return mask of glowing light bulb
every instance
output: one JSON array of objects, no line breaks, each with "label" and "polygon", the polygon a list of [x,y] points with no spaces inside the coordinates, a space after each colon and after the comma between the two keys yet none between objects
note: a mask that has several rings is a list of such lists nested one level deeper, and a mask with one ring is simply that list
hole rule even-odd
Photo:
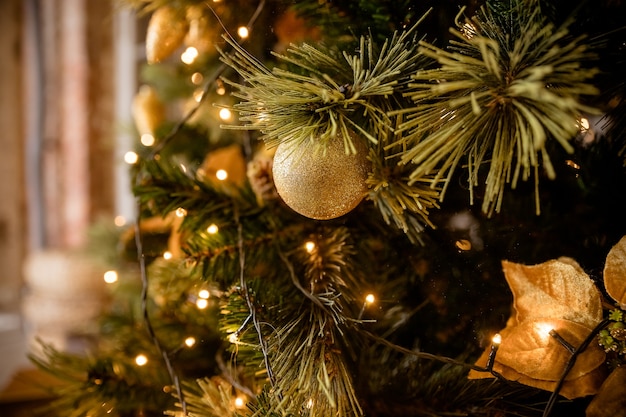
[{"label": "glowing light bulb", "polygon": [[535,325],[535,329],[542,340],[546,341],[550,338],[550,333],[553,329],[553,327],[548,323],[538,323]]},{"label": "glowing light bulb", "polygon": [[495,345],[500,345],[502,341],[502,338],[500,334],[498,333],[496,333],[492,338],[492,343]]},{"label": "glowing light bulb", "polygon": [[311,398],[309,399],[308,400],[306,406],[309,410],[310,409],[313,407],[314,403],[313,399]]},{"label": "glowing light bulb", "polygon": [[139,366],[143,366],[147,364],[148,360],[147,356],[143,355],[145,354],[140,354],[135,357],[135,363]]},{"label": "glowing light bulb", "polygon": [[215,234],[217,233],[219,229],[217,225],[216,224],[212,224],[207,228],[207,232],[210,234]]},{"label": "glowing light bulb", "polygon": [[312,253],[316,246],[314,242],[310,241],[307,241],[305,244],[305,248],[308,253]]},{"label": "glowing light bulb", "polygon": [[126,225],[126,218],[123,216],[119,215],[114,218],[114,222],[115,226],[120,227]]},{"label": "glowing light bulb", "polygon": [[197,85],[201,84],[204,78],[202,74],[200,72],[196,72],[192,74],[191,79],[192,83],[196,85]]},{"label": "glowing light bulb", "polygon": [[228,338],[229,342],[234,344],[238,343],[239,339],[237,333],[231,333]]},{"label": "glowing light bulb", "polygon": [[216,171],[216,178],[221,181],[226,180],[228,176],[228,172],[222,169],[220,169]]},{"label": "glowing light bulb", "polygon": [[365,297],[365,301],[369,304],[371,304],[375,301],[375,297],[374,295],[370,293]]},{"label": "glowing light bulb", "polygon": [[216,88],[216,93],[219,95],[225,95],[226,93],[226,88],[224,86],[220,86]]},{"label": "glowing light bulb", "polygon": [[187,337],[184,342],[187,347],[191,347],[195,345],[196,343],[196,339],[193,337]]},{"label": "glowing light bulb", "polygon": [[191,46],[189,46],[181,55],[181,61],[186,64],[189,65],[193,63],[199,55],[198,51],[195,47]]},{"label": "glowing light bulb", "polygon": [[177,217],[181,218],[186,216],[187,214],[187,210],[181,207],[180,207],[176,209],[175,214]]},{"label": "glowing light bulb", "polygon": [[584,117],[581,117],[578,122],[578,126],[581,132],[585,132],[589,130],[590,127],[590,123],[588,119]]},{"label": "glowing light bulb", "polygon": [[196,305],[198,309],[206,309],[208,306],[208,300],[203,298],[199,298],[196,302]]},{"label": "glowing light bulb", "polygon": [[114,283],[118,281],[118,274],[117,272],[113,270],[110,270],[105,272],[103,277],[105,282],[110,284]]},{"label": "glowing light bulb", "polygon": [[232,118],[232,114],[230,110],[225,108],[221,108],[223,109],[220,109],[219,114],[220,119],[227,121],[231,119]]},{"label": "glowing light bulb", "polygon": [[208,299],[210,296],[210,294],[208,290],[204,289],[199,291],[198,296],[199,297],[203,299]]},{"label": "glowing light bulb", "polygon": [[240,37],[240,38],[244,39],[248,38],[249,34],[249,30],[248,28],[244,26],[240,26],[237,31],[237,32]]},{"label": "glowing light bulb", "polygon": [[163,258],[167,260],[169,260],[173,258],[173,254],[169,251],[165,251],[163,254]]},{"label": "glowing light bulb", "polygon": [[147,147],[150,147],[154,145],[155,143],[155,139],[153,135],[148,133],[146,133],[141,135],[140,140],[141,144]]},{"label": "glowing light bulb", "polygon": [[245,404],[245,401],[243,397],[239,396],[235,398],[234,404],[236,408],[243,408]]},{"label": "glowing light bulb", "polygon": [[130,165],[137,163],[139,158],[137,154],[138,153],[136,153],[132,151],[127,151],[124,156],[124,161],[128,164],[132,164]]}]

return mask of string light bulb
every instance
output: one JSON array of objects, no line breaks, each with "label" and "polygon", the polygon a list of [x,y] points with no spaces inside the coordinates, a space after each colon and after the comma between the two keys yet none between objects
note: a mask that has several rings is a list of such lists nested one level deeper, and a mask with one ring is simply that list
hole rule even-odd
[{"label": "string light bulb", "polygon": [[207,308],[208,306],[208,300],[203,298],[199,298],[196,302],[196,305],[198,309],[202,310]]},{"label": "string light bulb", "polygon": [[498,333],[496,333],[492,338],[492,343],[496,345],[500,345],[502,341],[502,338],[500,334]]},{"label": "string light bulb", "polygon": [[210,296],[209,290],[203,289],[199,291],[198,296],[200,298],[204,299],[208,299]]},{"label": "string light bulb", "polygon": [[187,347],[193,347],[196,343],[196,339],[193,337],[187,337],[184,342]]},{"label": "string light bulb", "polygon": [[212,234],[216,234],[219,230],[218,226],[215,224],[211,224],[207,229],[207,233]]},{"label": "string light bulb", "polygon": [[238,334],[236,333],[231,333],[228,338],[229,342],[233,344],[237,344],[239,340]]},{"label": "string light bulb", "polygon": [[232,116],[232,112],[228,109],[226,108],[222,108],[221,110],[220,108],[219,115],[220,119],[224,121],[228,121],[231,120]]},{"label": "string light bulb", "polygon": [[147,364],[148,363],[148,359],[147,356],[143,354],[140,354],[135,357],[135,363],[139,366],[143,366]]},{"label": "string light bulb", "polygon": [[241,396],[237,396],[234,401],[235,408],[241,409],[242,408],[245,406],[245,399]]},{"label": "string light bulb", "polygon": [[194,47],[193,46],[189,46],[181,55],[181,61],[186,64],[189,65],[193,63],[195,61],[199,54],[198,50]]},{"label": "string light bulb", "polygon": [[375,301],[375,297],[374,295],[370,293],[365,298],[366,303],[371,304]]},{"label": "string light bulb", "polygon": [[150,147],[154,145],[155,143],[155,139],[153,135],[149,133],[145,133],[141,135],[140,140],[140,141],[143,146]]},{"label": "string light bulb", "polygon": [[200,72],[196,72],[192,74],[191,79],[192,83],[196,85],[201,85],[204,78],[204,77]]},{"label": "string light bulb", "polygon": [[241,39],[245,39],[249,37],[249,29],[245,26],[240,26],[237,31],[238,34]]},{"label": "string light bulb", "polygon": [[180,207],[176,209],[175,214],[177,217],[181,218],[186,216],[187,214],[187,210],[181,207]]},{"label": "string light bulb", "polygon": [[223,181],[227,179],[228,178],[228,174],[226,170],[222,169],[220,169],[216,171],[216,178],[221,181]]},{"label": "string light bulb", "polygon": [[118,281],[118,273],[114,270],[110,270],[105,272],[103,277],[105,282],[109,284],[110,284],[114,283]]},{"label": "string light bulb", "polygon": [[316,246],[316,244],[312,241],[307,241],[304,246],[305,246],[305,250],[309,253],[312,253],[314,250]]},{"label": "string light bulb", "polygon": [[163,257],[165,260],[169,260],[173,258],[173,254],[169,251],[166,251],[163,253]]},{"label": "string light bulb", "polygon": [[137,163],[139,158],[138,154],[133,151],[129,151],[124,154],[124,160],[127,164],[132,165]]},{"label": "string light bulb", "polygon": [[118,227],[120,227],[125,226],[127,222],[125,217],[121,215],[119,215],[114,218],[114,225]]}]

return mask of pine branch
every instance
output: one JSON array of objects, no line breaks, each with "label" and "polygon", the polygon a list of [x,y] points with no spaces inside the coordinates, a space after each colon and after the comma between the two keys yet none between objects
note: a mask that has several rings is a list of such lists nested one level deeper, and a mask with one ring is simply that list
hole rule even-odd
[{"label": "pine branch", "polygon": [[415,164],[410,180],[415,181],[430,173],[435,173],[433,186],[443,179],[442,199],[454,171],[462,161],[466,162],[469,176],[470,202],[473,202],[473,189],[479,185],[479,171],[482,164],[490,160],[482,209],[489,214],[499,211],[505,186],[509,182],[514,189],[519,179],[526,181],[532,174],[538,187],[540,165],[550,179],[555,176],[545,145],[546,140],[557,140],[569,153],[573,150],[569,141],[577,133],[576,120],[582,112],[593,113],[593,109],[582,103],[583,97],[598,93],[589,82],[596,72],[583,66],[594,58],[584,45],[584,38],[569,38],[566,27],[555,27],[532,10],[522,9],[515,14],[520,29],[509,35],[490,12],[483,10],[457,30],[451,30],[457,39],[450,44],[448,51],[421,41],[420,52],[438,62],[441,67],[417,72],[407,96],[414,101],[416,106],[393,113],[407,115],[401,129],[405,134],[398,143],[408,147],[400,162]]},{"label": "pine branch", "polygon": [[342,131],[347,152],[355,153],[355,147],[347,133],[351,130],[359,132],[373,143],[388,135],[388,128],[391,124],[386,112],[375,100],[380,97],[387,98],[394,94],[396,86],[420,65],[421,59],[415,52],[416,45],[414,37],[415,26],[408,31],[396,34],[377,51],[371,39],[361,38],[357,56],[330,50],[318,49],[306,44],[291,47],[288,55],[276,55],[281,62],[293,65],[293,71],[276,67],[272,72],[234,41],[226,39],[236,52],[232,55],[222,54],[222,60],[238,72],[247,84],[241,84],[225,80],[236,89],[235,96],[243,100],[233,108],[241,114],[240,120],[249,124],[234,128],[260,130],[268,147],[273,147],[284,141],[294,141],[298,144],[310,140],[323,143]]}]

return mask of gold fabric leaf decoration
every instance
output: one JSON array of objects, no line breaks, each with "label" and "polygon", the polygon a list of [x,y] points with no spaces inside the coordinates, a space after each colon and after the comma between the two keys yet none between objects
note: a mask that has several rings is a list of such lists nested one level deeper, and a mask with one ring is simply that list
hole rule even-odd
[{"label": "gold fabric leaf decoration", "polygon": [[[541,389],[552,391],[561,377],[571,354],[562,344],[548,333],[553,329],[573,347],[580,345],[602,319],[601,296],[593,282],[577,263],[572,258],[561,258],[530,266],[505,261],[502,262],[504,273],[514,297],[512,316],[501,333],[502,339],[495,361],[493,369],[507,379]],[[564,397],[573,398],[595,394],[606,376],[603,366],[605,354],[598,345],[593,344],[579,355],[572,370],[568,373],[560,392]],[[493,377],[489,372],[471,371],[469,377],[473,379]],[[475,365],[485,366],[490,348],[479,359]]]},{"label": "gold fabric leaf decoration", "polygon": [[624,236],[609,252],[607,256],[604,271],[604,282],[606,291],[619,305],[621,309],[626,309],[626,236]]}]

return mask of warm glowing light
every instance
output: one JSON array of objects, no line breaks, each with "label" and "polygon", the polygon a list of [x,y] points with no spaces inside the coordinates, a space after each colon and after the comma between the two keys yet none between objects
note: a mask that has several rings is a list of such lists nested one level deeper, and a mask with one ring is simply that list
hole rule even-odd
[{"label": "warm glowing light", "polygon": [[243,39],[247,38],[249,36],[249,32],[248,28],[244,26],[240,26],[237,31],[238,35]]},{"label": "warm glowing light", "polygon": [[375,296],[373,294],[369,294],[365,297],[365,301],[370,304],[374,302],[375,300]]},{"label": "warm glowing light", "polygon": [[114,222],[115,226],[120,227],[126,225],[126,218],[123,216],[119,215],[114,218]]},{"label": "warm glowing light", "polygon": [[590,127],[590,123],[588,119],[584,117],[581,117],[578,122],[578,126],[581,132],[585,132],[589,130]]},{"label": "warm glowing light", "polygon": [[312,408],[314,403],[313,401],[314,400],[310,398],[307,402],[306,407],[310,409]]},{"label": "warm glowing light", "polygon": [[204,91],[202,89],[198,89],[193,92],[193,98],[197,103],[201,102],[202,99],[204,95]]},{"label": "warm glowing light", "polygon": [[138,153],[136,153],[132,151],[128,151],[124,156],[124,161],[129,164],[136,164],[139,158],[137,154]]},{"label": "warm glowing light", "polygon": [[230,343],[237,344],[239,339],[237,333],[231,333],[228,338]]},{"label": "warm glowing light", "polygon": [[207,232],[210,234],[215,234],[217,233],[219,229],[217,225],[216,224],[212,224],[207,228]]},{"label": "warm glowing light", "polygon": [[549,323],[537,323],[535,326],[535,331],[536,329],[538,335],[543,339],[541,340],[547,341],[550,336],[550,332],[554,329],[553,328]]},{"label": "warm glowing light", "polygon": [[184,342],[187,347],[191,347],[195,345],[196,343],[196,339],[193,337],[187,337]]},{"label": "warm glowing light", "polygon": [[208,300],[203,298],[199,298],[196,302],[196,305],[198,309],[206,309],[208,306]]},{"label": "warm glowing light", "polygon": [[103,277],[105,282],[110,284],[114,283],[118,281],[118,274],[117,272],[113,270],[110,270],[105,272]]},{"label": "warm glowing light", "polygon": [[243,397],[239,396],[235,398],[234,404],[236,408],[243,408],[245,405],[245,401]]},{"label": "warm glowing light", "polygon": [[230,110],[225,108],[221,108],[223,109],[220,109],[219,114],[220,119],[227,121],[231,119],[232,118],[232,114]]},{"label": "warm glowing light", "polygon": [[153,135],[148,133],[144,133],[146,134],[142,134],[140,140],[141,144],[147,147],[150,147],[154,145],[155,143],[155,139]]},{"label": "warm glowing light", "polygon": [[135,357],[135,363],[139,366],[143,366],[147,364],[148,360],[148,359],[145,355],[141,354],[140,354]]},{"label": "warm glowing light", "polygon": [[195,61],[199,54],[197,49],[193,46],[189,46],[181,55],[181,61],[186,64],[190,65],[191,64]]},{"label": "warm glowing light", "polygon": [[228,177],[228,172],[222,169],[220,169],[216,171],[216,178],[221,181],[226,180]]},{"label": "warm glowing light", "polygon": [[200,85],[202,82],[204,78],[202,74],[200,72],[196,72],[192,74],[191,79],[192,83],[196,85]]},{"label": "warm glowing light", "polygon": [[501,334],[497,333],[492,337],[492,343],[495,345],[500,345],[502,340]]},{"label": "warm glowing light", "polygon": [[165,251],[163,254],[163,258],[167,260],[169,260],[173,258],[173,254],[169,251]]},{"label": "warm glowing light", "polygon": [[181,207],[180,207],[176,209],[175,213],[177,217],[181,218],[186,216],[187,214],[187,210]]},{"label": "warm glowing light", "polygon": [[582,167],[575,162],[571,160],[566,160],[566,165],[572,168],[576,169],[580,169]]},{"label": "warm glowing light", "polygon": [[210,294],[208,290],[204,289],[199,291],[198,296],[199,297],[203,299],[208,299],[210,296]]},{"label": "warm glowing light", "polygon": [[307,241],[305,244],[305,248],[308,253],[312,253],[316,246],[314,242],[310,241]]},{"label": "warm glowing light", "polygon": [[224,86],[220,86],[216,88],[216,93],[219,95],[225,95],[226,93],[226,88]]}]

